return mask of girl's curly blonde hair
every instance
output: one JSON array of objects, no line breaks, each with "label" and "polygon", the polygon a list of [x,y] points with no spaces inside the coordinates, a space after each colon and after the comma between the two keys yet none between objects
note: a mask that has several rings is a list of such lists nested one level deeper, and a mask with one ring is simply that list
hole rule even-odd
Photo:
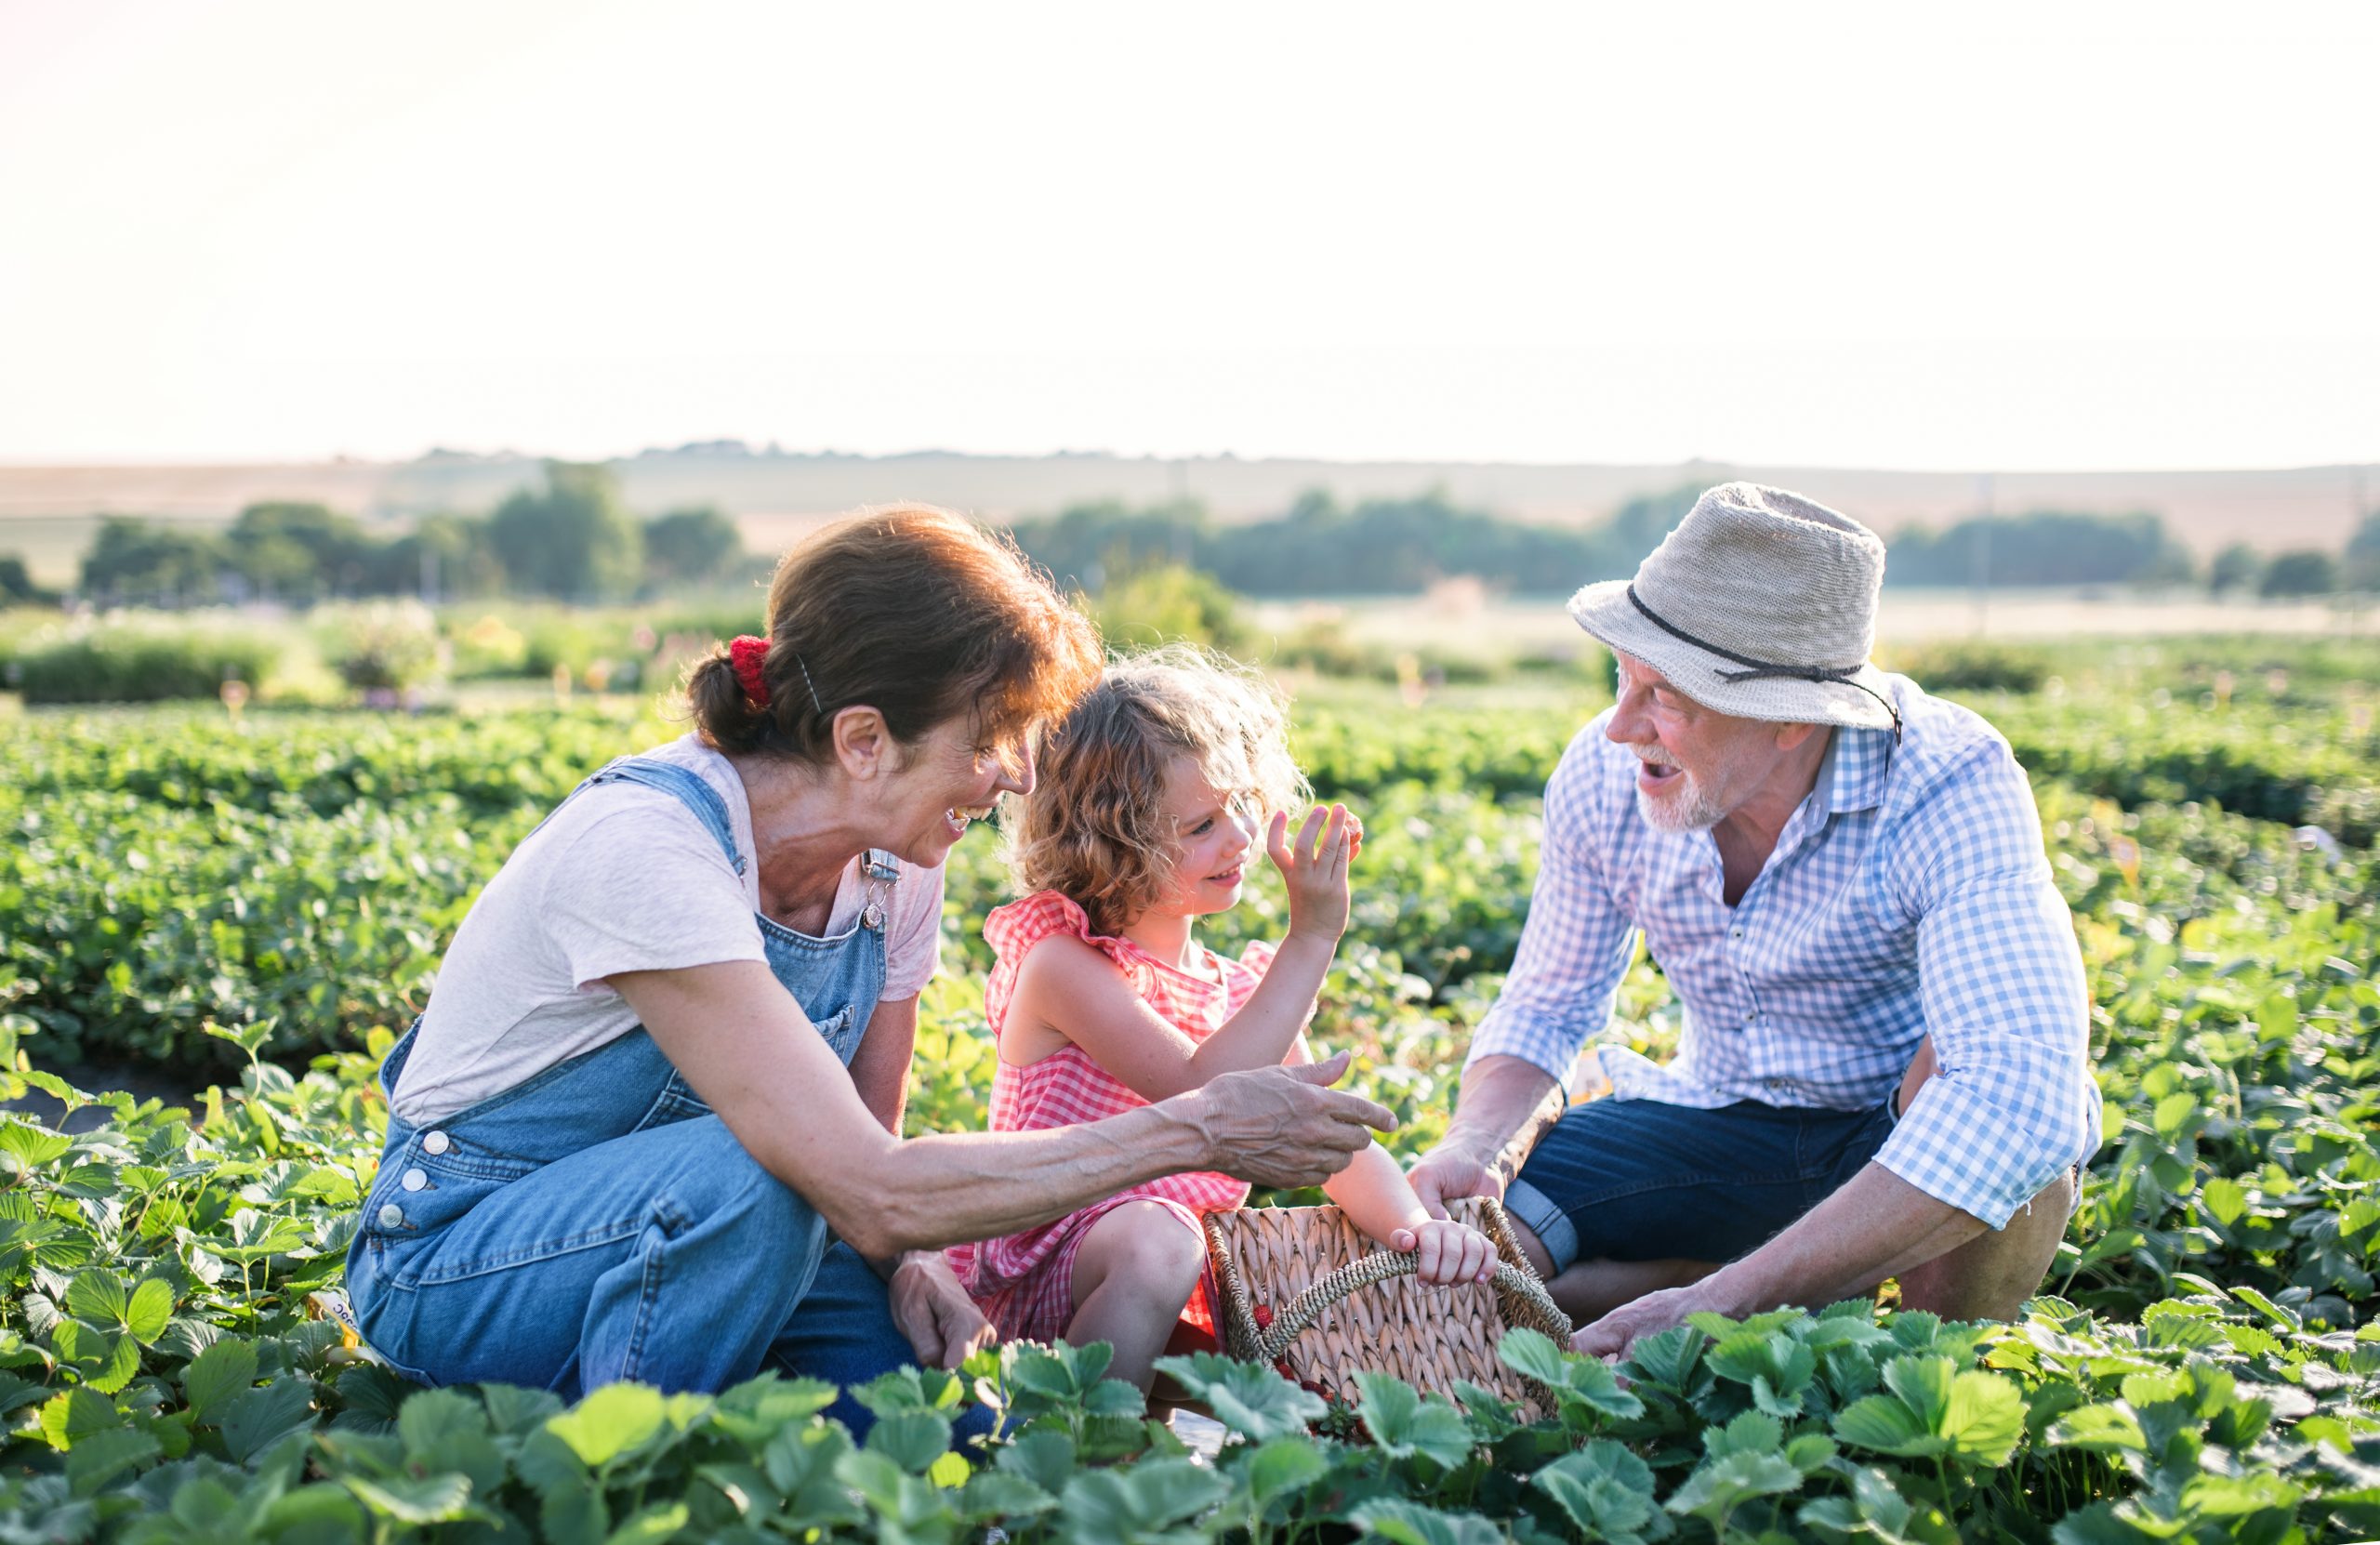
[{"label": "girl's curly blonde hair", "polygon": [[1187,754],[1216,791],[1247,799],[1264,813],[1296,808],[1310,799],[1310,789],[1288,751],[1284,699],[1267,679],[1250,668],[1197,646],[1179,644],[1113,660],[1099,681],[1042,738],[1037,784],[1029,796],[1009,802],[1011,867],[1023,892],[1054,889],[1083,907],[1096,931],[1113,934],[1161,898],[1179,840],[1162,808],[1168,771],[1175,757]]}]

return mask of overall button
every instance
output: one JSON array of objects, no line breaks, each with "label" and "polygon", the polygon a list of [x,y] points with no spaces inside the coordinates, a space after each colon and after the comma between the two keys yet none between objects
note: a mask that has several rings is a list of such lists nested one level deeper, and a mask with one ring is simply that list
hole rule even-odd
[{"label": "overall button", "polygon": [[377,1214],[377,1221],[381,1227],[391,1229],[402,1226],[404,1221],[404,1215],[401,1208],[394,1203],[383,1204]]},{"label": "overall button", "polygon": [[428,1178],[425,1172],[419,1169],[410,1169],[404,1172],[401,1178],[401,1185],[406,1192],[419,1192],[428,1185]]},{"label": "overall button", "polygon": [[422,1147],[425,1152],[433,1155],[443,1155],[450,1149],[451,1142],[446,1133],[441,1130],[433,1130],[426,1133],[422,1140]]}]

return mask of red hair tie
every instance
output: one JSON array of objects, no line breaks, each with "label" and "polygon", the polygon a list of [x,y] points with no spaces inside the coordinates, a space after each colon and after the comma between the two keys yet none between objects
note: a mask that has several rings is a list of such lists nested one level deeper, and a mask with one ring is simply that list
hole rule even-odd
[{"label": "red hair tie", "polygon": [[767,640],[745,634],[734,639],[730,645],[730,657],[734,670],[743,687],[751,706],[756,711],[765,711],[769,706],[769,693],[762,668],[770,647]]}]

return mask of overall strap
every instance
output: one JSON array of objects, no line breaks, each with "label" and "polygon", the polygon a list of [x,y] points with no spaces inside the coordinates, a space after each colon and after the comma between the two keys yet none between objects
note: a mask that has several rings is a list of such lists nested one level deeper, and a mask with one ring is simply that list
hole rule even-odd
[{"label": "overall strap", "polygon": [[708,782],[686,768],[651,759],[632,756],[616,759],[588,778],[582,788],[615,782],[626,782],[654,788],[672,795],[688,807],[719,841],[739,877],[747,871],[747,860],[735,846],[732,820],[725,801]]}]

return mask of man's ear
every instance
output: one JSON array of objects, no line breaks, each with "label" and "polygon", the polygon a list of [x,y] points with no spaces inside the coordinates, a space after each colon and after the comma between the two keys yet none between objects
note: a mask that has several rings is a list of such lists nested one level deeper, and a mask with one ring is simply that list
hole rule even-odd
[{"label": "man's ear", "polygon": [[1778,726],[1776,744],[1779,750],[1789,752],[1796,749],[1826,727],[1814,723],[1785,723]]},{"label": "man's ear", "polygon": [[832,741],[837,761],[846,775],[856,781],[866,782],[894,771],[899,764],[898,751],[882,715],[870,706],[855,705],[838,709],[832,728]]}]

